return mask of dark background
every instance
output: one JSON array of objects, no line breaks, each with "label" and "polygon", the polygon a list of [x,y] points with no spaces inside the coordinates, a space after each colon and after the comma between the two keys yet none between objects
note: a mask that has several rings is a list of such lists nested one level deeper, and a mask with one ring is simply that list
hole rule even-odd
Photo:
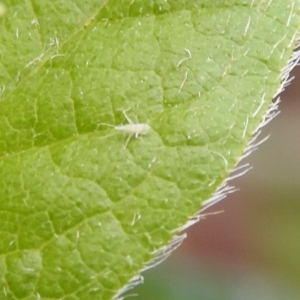
[{"label": "dark background", "polygon": [[260,139],[270,134],[270,138],[265,142],[242,163],[249,161],[253,168],[245,175],[231,182],[235,186],[241,190],[232,194],[211,208],[210,212],[226,210],[220,214],[208,216],[187,230],[188,237],[178,249],[162,264],[144,273],[145,283],[128,292],[129,299],[146,300],[253,300],[300,300],[300,161],[299,157],[300,149],[300,68],[296,67],[292,75],[297,76],[281,95],[280,114],[264,128]]}]

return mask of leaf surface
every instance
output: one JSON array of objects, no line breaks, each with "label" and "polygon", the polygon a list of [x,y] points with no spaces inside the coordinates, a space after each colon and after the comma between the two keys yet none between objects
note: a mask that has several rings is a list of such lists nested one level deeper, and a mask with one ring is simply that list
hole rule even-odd
[{"label": "leaf surface", "polygon": [[[286,64],[295,45],[300,22],[298,1],[286,0],[219,0],[87,1],[37,1],[3,1],[7,10],[0,18],[0,291],[0,299],[53,299],[78,300],[111,299],[174,235],[214,192],[237,162],[255,129],[259,124],[280,84],[282,69]],[[131,138],[125,148],[128,128],[135,134],[136,126],[129,128],[123,110],[134,123],[148,124],[151,130],[145,135]]]}]

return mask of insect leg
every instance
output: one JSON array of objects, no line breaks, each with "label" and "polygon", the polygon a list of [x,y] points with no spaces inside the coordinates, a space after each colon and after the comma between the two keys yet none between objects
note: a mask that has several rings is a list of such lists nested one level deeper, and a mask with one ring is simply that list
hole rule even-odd
[{"label": "insect leg", "polygon": [[126,113],[129,109],[130,111],[130,108],[126,110],[123,110],[124,117],[125,117],[129,124],[134,124],[134,123],[129,117]]},{"label": "insect leg", "polygon": [[133,135],[133,133],[129,134],[129,135],[125,143],[124,148],[126,148],[129,142]]}]

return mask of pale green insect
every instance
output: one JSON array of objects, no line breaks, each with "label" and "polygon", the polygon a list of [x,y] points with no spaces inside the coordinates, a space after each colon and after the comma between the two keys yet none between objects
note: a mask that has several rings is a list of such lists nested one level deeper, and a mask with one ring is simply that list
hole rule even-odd
[{"label": "pale green insect", "polygon": [[126,148],[131,138],[132,138],[134,135],[137,139],[139,135],[145,135],[149,132],[150,128],[151,127],[147,124],[143,123],[135,123],[130,119],[125,110],[123,110],[124,117],[125,117],[128,122],[128,124],[122,125],[113,126],[113,125],[105,123],[101,123],[98,125],[105,125],[113,128],[118,131],[124,132],[128,134],[130,134],[129,135],[124,146],[124,148]]}]

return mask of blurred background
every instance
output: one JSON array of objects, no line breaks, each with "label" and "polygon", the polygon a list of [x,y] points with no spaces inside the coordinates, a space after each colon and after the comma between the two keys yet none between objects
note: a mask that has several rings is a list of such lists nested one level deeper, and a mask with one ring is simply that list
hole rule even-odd
[{"label": "blurred background", "polygon": [[145,282],[126,294],[133,296],[128,299],[147,300],[279,300],[300,300],[300,136],[300,66],[294,70],[292,75],[296,77],[281,95],[280,114],[262,130],[261,139],[270,134],[270,138],[260,146],[258,150],[250,155],[243,163],[247,161],[254,167],[247,174],[230,183],[241,190],[230,195],[226,199],[211,207],[209,211],[214,212],[225,209],[224,213],[208,216],[187,230],[188,236],[183,243],[165,262],[143,273]]}]

